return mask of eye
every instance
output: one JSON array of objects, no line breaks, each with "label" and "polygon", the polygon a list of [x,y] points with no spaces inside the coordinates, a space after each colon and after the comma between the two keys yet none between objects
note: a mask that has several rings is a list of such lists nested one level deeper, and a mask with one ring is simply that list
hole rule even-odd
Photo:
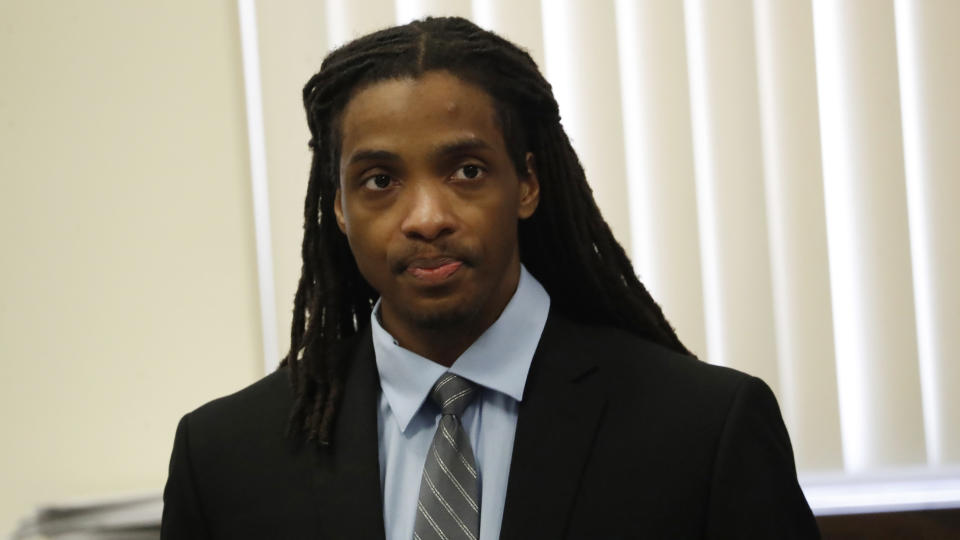
[{"label": "eye", "polygon": [[475,180],[485,175],[486,171],[482,166],[474,164],[469,164],[462,166],[455,171],[452,177],[457,180]]},{"label": "eye", "polygon": [[392,177],[387,174],[375,174],[364,180],[363,184],[364,188],[376,191],[380,191],[389,187],[393,181]]}]

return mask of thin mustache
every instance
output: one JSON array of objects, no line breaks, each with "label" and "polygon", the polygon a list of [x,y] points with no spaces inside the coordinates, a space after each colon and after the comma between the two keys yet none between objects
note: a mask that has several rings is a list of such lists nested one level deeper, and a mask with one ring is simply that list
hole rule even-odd
[{"label": "thin mustache", "polygon": [[421,266],[426,262],[446,261],[451,262],[460,262],[466,265],[471,265],[474,258],[472,251],[461,247],[453,248],[453,246],[444,246],[439,249],[424,249],[424,246],[412,246],[408,252],[397,258],[392,266],[392,270],[397,274],[403,273],[410,267],[416,265]]}]

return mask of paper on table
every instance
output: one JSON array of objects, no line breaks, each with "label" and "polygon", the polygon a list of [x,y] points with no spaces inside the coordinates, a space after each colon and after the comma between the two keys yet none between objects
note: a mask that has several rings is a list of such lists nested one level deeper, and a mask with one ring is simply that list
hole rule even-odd
[{"label": "paper on table", "polygon": [[63,540],[152,539],[158,538],[163,505],[162,495],[158,493],[138,493],[106,497],[77,499],[41,505],[32,515],[22,520],[12,539],[18,540],[41,536]]}]

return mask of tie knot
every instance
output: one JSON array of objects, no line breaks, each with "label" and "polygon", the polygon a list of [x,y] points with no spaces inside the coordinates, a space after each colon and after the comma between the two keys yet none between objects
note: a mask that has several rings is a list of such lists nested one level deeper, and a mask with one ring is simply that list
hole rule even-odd
[{"label": "tie knot", "polygon": [[463,411],[476,395],[476,386],[471,382],[457,375],[449,373],[445,373],[435,384],[431,390],[430,395],[431,400],[438,405],[444,415],[452,414],[459,417]]}]

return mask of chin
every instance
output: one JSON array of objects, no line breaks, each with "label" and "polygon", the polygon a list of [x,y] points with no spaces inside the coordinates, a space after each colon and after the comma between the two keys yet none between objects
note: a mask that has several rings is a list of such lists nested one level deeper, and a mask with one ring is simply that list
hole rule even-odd
[{"label": "chin", "polygon": [[473,302],[445,302],[440,305],[408,306],[404,309],[406,318],[421,328],[433,330],[446,330],[466,327],[477,314],[478,310]]}]

